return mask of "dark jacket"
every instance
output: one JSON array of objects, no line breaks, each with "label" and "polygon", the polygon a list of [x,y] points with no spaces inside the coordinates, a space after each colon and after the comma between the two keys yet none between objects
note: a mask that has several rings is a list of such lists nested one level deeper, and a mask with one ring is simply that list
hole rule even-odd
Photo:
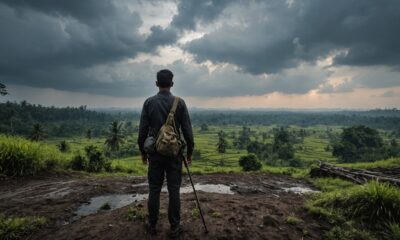
[{"label": "dark jacket", "polygon": [[[139,148],[142,154],[145,154],[144,147],[144,142],[148,135],[156,137],[159,130],[166,120],[173,103],[174,97],[169,91],[161,91],[157,94],[147,99],[144,103],[142,110],[139,128],[139,132],[138,141]],[[191,123],[187,107],[183,99],[180,99],[177,108],[175,115],[175,121],[177,130],[179,134],[182,132],[187,148],[187,154],[192,155],[194,144],[192,129]]]}]

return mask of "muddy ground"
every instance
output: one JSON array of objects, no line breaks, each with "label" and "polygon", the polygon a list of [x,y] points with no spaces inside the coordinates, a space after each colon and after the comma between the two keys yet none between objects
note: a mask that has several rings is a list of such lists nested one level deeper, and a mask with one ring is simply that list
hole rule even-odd
[{"label": "muddy ground", "polygon": [[[166,233],[169,227],[166,211],[168,195],[164,191],[161,195],[161,211],[157,237],[151,238],[145,234],[143,226],[144,220],[139,216],[135,219],[130,218],[129,209],[133,208],[141,212],[146,212],[146,200],[140,199],[120,208],[108,210],[101,210],[95,209],[95,213],[85,216],[81,216],[83,210],[91,205],[94,201],[93,197],[104,196],[124,196],[135,197],[147,193],[146,179],[142,177],[94,177],[74,174],[33,179],[19,181],[11,180],[0,182],[0,211],[6,215],[23,216],[44,216],[49,220],[47,225],[31,235],[26,239],[166,239]],[[328,226],[316,219],[312,218],[302,206],[307,195],[300,192],[311,190],[307,184],[299,180],[284,175],[262,174],[212,174],[193,176],[194,182],[204,184],[222,184],[227,185],[232,194],[198,191],[209,230],[208,235],[204,234],[201,220],[196,212],[195,200],[191,192],[181,193],[182,207],[182,222],[185,228],[183,239],[321,239]],[[295,216],[301,220],[298,224],[286,220],[288,216]],[[183,186],[189,186],[188,178],[184,177]]]}]

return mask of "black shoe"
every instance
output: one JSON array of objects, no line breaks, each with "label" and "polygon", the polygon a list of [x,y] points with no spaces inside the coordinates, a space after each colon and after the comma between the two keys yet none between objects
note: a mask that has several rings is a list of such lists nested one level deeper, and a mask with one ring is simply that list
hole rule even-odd
[{"label": "black shoe", "polygon": [[178,239],[182,234],[184,230],[182,226],[183,225],[179,225],[175,227],[172,227],[168,233],[168,238],[171,239]]},{"label": "black shoe", "polygon": [[152,236],[157,235],[157,233],[156,226],[154,225],[149,224],[151,223],[146,223],[145,225],[145,229],[147,234]]}]

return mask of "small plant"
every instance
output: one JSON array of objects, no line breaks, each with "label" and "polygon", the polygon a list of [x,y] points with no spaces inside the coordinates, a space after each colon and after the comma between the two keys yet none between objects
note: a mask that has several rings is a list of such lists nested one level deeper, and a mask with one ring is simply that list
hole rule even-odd
[{"label": "small plant", "polygon": [[198,219],[200,217],[200,213],[198,208],[193,208],[191,211],[191,217],[194,219]]},{"label": "small plant", "polygon": [[1,214],[0,215],[0,239],[5,240],[15,240],[20,239],[36,230],[42,226],[46,223],[46,219],[42,217],[7,217]]},{"label": "small plant", "polygon": [[111,205],[107,202],[103,204],[100,208],[100,210],[110,210],[111,209]]},{"label": "small plant", "polygon": [[368,231],[362,230],[358,230],[358,229],[354,227],[354,223],[352,222],[346,222],[340,226],[336,226],[326,233],[324,239],[331,240],[340,240],[344,239],[349,240],[371,240],[375,239]]},{"label": "small plant", "polygon": [[246,171],[256,171],[261,169],[262,165],[260,161],[258,160],[257,156],[253,154],[250,154],[246,156],[242,156],[239,160],[239,164],[245,172]]},{"label": "small plant", "polygon": [[292,213],[286,217],[285,222],[288,224],[292,225],[296,225],[300,223],[301,222],[303,221],[300,219]]},{"label": "small plant", "polygon": [[67,142],[64,140],[59,143],[58,148],[60,151],[64,153],[68,151],[69,150],[69,146]]},{"label": "small plant", "polygon": [[211,217],[216,218],[221,218],[222,217],[222,213],[217,211],[212,211],[210,215]]},{"label": "small plant", "polygon": [[127,220],[131,221],[138,220],[145,220],[146,218],[146,214],[145,210],[144,210],[142,205],[137,205],[133,206],[128,209]]},{"label": "small plant", "polygon": [[396,223],[390,223],[386,225],[387,230],[386,230],[385,234],[387,239],[400,239],[400,224]]}]

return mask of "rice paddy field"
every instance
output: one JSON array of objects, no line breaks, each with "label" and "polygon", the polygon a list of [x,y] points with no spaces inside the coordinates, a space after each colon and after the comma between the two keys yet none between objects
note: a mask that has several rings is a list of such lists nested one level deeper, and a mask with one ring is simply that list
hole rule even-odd
[{"label": "rice paddy field", "polygon": [[[228,125],[224,126],[209,126],[207,131],[203,131],[198,127],[194,127],[195,147],[197,154],[195,154],[191,168],[194,173],[207,173],[218,172],[222,173],[237,172],[241,171],[238,162],[239,158],[247,154],[247,150],[243,149],[238,149],[233,145],[234,136],[237,136],[242,129],[241,125]],[[320,161],[336,162],[336,158],[332,156],[331,151],[327,151],[326,148],[329,144],[328,131],[332,133],[338,134],[342,131],[340,126],[315,126],[307,128],[303,128],[307,133],[303,141],[294,145],[296,151],[294,156],[308,165]],[[105,138],[96,138],[88,139],[84,137],[75,137],[70,139],[57,138],[47,139],[43,143],[56,146],[62,141],[66,141],[69,145],[69,149],[66,154],[71,157],[78,152],[83,152],[85,147],[91,145],[97,145],[100,149],[104,147]],[[118,166],[123,169],[128,169],[135,175],[145,175],[147,170],[146,166],[142,164],[140,154],[133,156],[112,159],[112,166]],[[273,125],[269,126],[255,125],[249,127],[251,131],[251,135],[250,139],[265,143],[273,143],[273,129],[277,127]],[[226,153],[222,154],[217,152],[218,132],[224,131],[228,145]],[[124,147],[138,149],[137,142],[137,133],[126,137]],[[279,172],[288,170],[284,167],[272,167],[265,164],[262,170],[272,172],[278,171]],[[290,126],[290,131],[300,131],[301,127],[295,126]]]}]

